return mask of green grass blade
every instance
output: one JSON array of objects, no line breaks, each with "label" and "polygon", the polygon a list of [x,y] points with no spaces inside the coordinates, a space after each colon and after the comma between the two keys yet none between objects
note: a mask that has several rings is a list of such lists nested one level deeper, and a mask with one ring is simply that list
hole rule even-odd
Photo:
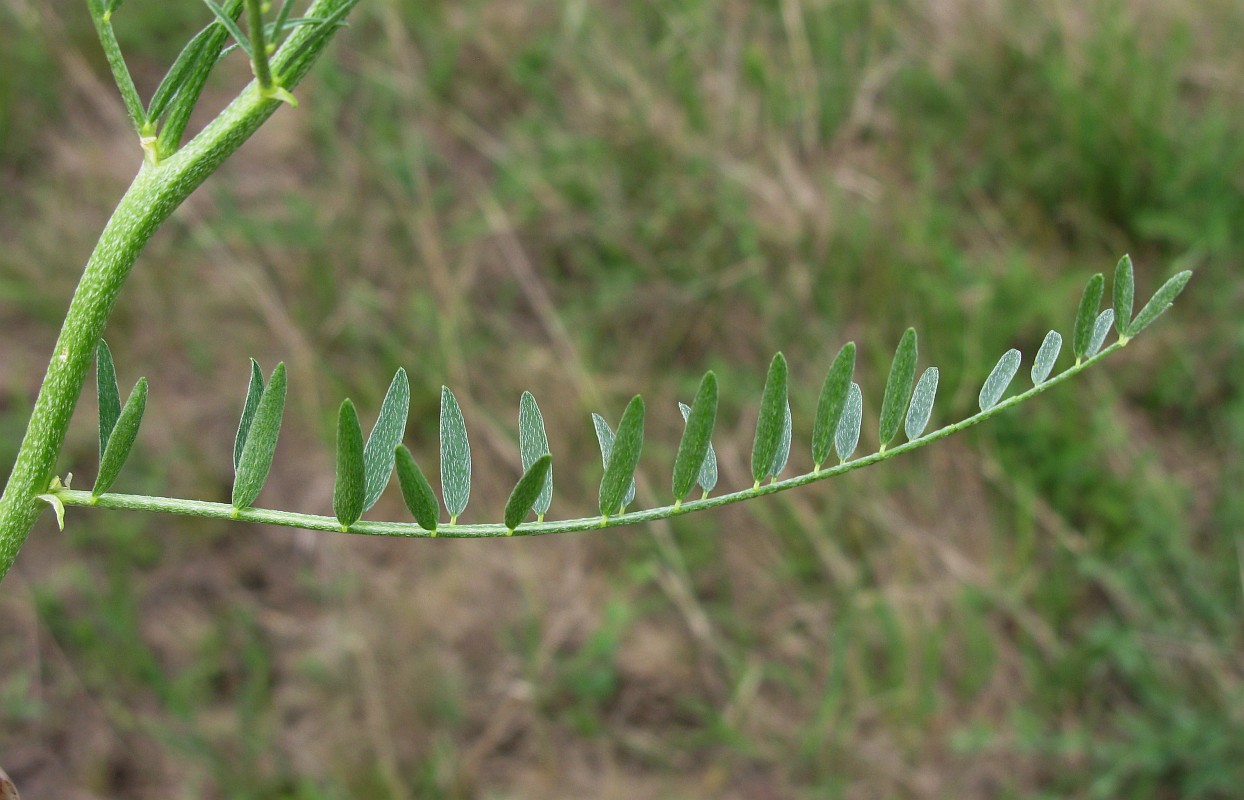
[{"label": "green grass blade", "polygon": [[[593,413],[592,418],[594,429],[601,452],[603,465],[607,469],[615,438],[613,430],[601,415]],[[628,506],[633,502],[636,492],[636,484],[633,478],[622,501],[622,507]]]},{"label": "green grass blade", "polygon": [[127,459],[134,444],[145,409],[148,391],[147,379],[140,377],[121,411],[100,461],[100,468],[92,493],[96,497],[108,490],[114,482]]},{"label": "green grass blade", "polygon": [[779,352],[772,359],[762,394],[752,452],[751,472],[756,483],[769,476],[780,446],[785,421],[784,414],[788,390],[788,366],[783,354]]},{"label": "green grass blade", "polygon": [[1037,353],[1031,372],[1031,376],[1034,386],[1043,383],[1049,376],[1060,352],[1062,344],[1062,337],[1058,332],[1051,330],[1047,334]]},{"label": "green grass blade", "polygon": [[841,462],[846,462],[856,450],[861,432],[863,404],[862,391],[857,383],[852,382],[848,394],[835,436],[835,450]]},{"label": "green grass blade", "polygon": [[855,365],[856,347],[854,342],[848,342],[840,350],[832,364],[822,387],[817,407],[812,436],[812,449],[813,461],[817,468],[828,460],[834,436],[846,402]]},{"label": "green grass blade", "polygon": [[239,467],[245,443],[248,436],[259,401],[264,389],[264,380],[262,372],[257,361],[253,357],[250,361],[251,371],[247,393],[237,432],[235,437],[233,461],[235,476]]},{"label": "green grass blade", "polygon": [[440,445],[442,494],[452,525],[465,509],[469,499],[471,484],[471,455],[466,427],[460,407],[454,395],[448,388],[443,386],[442,391],[440,419]]},{"label": "green grass blade", "polygon": [[1116,315],[1113,308],[1107,308],[1100,313],[1095,321],[1092,334],[1084,357],[1090,357],[1094,355],[1101,349],[1110,330],[1114,323]]},{"label": "green grass blade", "polygon": [[641,397],[636,395],[628,404],[621,418],[601,484],[599,496],[599,509],[602,516],[609,516],[621,512],[627,490],[634,477],[643,445],[645,405]]},{"label": "green grass blade", "polygon": [[1082,296],[1075,320],[1073,331],[1073,352],[1078,363],[1084,358],[1091,340],[1094,326],[1104,289],[1104,276],[1100,273],[1096,273],[1088,282]]},{"label": "green grass blade", "polygon": [[507,529],[512,532],[518,527],[532,509],[535,501],[542,491],[548,477],[552,460],[551,455],[545,454],[538,458],[527,469],[514,488],[505,506],[503,520]]},{"label": "green grass blade", "polygon": [[1153,296],[1137,315],[1128,329],[1128,337],[1134,336],[1147,327],[1171,306],[1176,297],[1181,293],[1192,275],[1192,271],[1183,271],[1170,278]]},{"label": "green grass blade", "polygon": [[675,459],[672,480],[672,487],[675,500],[680,502],[688,495],[702,472],[702,468],[711,445],[711,438],[715,425],[718,402],[718,383],[714,372],[710,371],[703,376],[693,401]]},{"label": "green grass blade", "polygon": [[938,386],[940,375],[939,368],[931,366],[925,370],[916,384],[911,401],[905,424],[905,433],[909,441],[917,439],[922,435],[930,420]]},{"label": "green grass blade", "polygon": [[283,362],[277,365],[261,395],[242,452],[235,478],[232,496],[232,505],[238,509],[248,508],[252,505],[262,489],[271,467],[280,431],[285,404],[287,385],[286,367]]},{"label": "green grass blade", "polygon": [[[521,461],[524,471],[530,470],[537,460],[550,453],[544,422],[536,400],[530,392],[525,391],[520,398],[519,413],[519,445]],[[547,511],[551,503],[553,480],[551,465],[547,472],[544,485],[533,504],[535,512],[542,517]]]},{"label": "green grass blade", "polygon": [[366,487],[363,505],[364,512],[373,507],[389,483],[394,468],[395,448],[402,440],[407,423],[410,400],[410,389],[408,376],[404,368],[399,368],[393,378],[384,398],[377,420],[368,438],[363,454]]},{"label": "green grass blade", "polygon": [[987,411],[999,402],[1018,370],[1022,359],[1020,351],[1016,349],[1010,349],[1002,356],[984,382],[978,398],[979,405],[982,411]]},{"label": "green grass blade", "polygon": [[439,508],[435,495],[429,483],[408,449],[405,445],[400,445],[395,449],[396,471],[405,504],[417,523],[426,530],[435,532],[438,524]]},{"label": "green grass blade", "polygon": [[337,429],[336,471],[333,498],[334,514],[343,527],[347,528],[358,520],[363,512],[367,486],[362,432],[356,409],[352,401],[346,398],[340,406]]},{"label": "green grass blade", "polygon": [[914,328],[908,328],[901,337],[891,367],[884,392],[879,421],[880,445],[882,451],[895,438],[905,418],[911,398],[918,358],[917,347],[917,336]]},{"label": "green grass blade", "polygon": [[1134,271],[1132,262],[1129,255],[1124,255],[1117,264],[1112,287],[1114,318],[1114,323],[1119,336],[1126,336],[1131,322],[1134,302]]},{"label": "green grass blade", "polygon": [[[710,441],[697,480],[705,495],[712,491],[718,480],[718,470],[715,450]],[[685,423],[688,421],[691,410],[690,406],[680,402],[679,407]]]},{"label": "green grass blade", "polygon": [[99,425],[99,451],[101,463],[110,437],[121,413],[121,405],[114,363],[109,347],[101,338],[97,346],[97,394]]}]

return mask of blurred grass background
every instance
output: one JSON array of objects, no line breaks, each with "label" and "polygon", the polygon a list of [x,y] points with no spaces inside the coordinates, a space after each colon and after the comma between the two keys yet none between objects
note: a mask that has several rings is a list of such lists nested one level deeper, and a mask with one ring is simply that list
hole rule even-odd
[{"label": "blurred grass background", "polygon": [[[723,380],[717,444],[725,487],[744,486],[756,402],[769,355],[781,348],[792,362],[797,470],[807,469],[810,417],[825,369],[844,340],[858,340],[866,410],[875,415],[892,347],[908,323],[920,329],[922,362],[943,369],[937,424],[971,413],[981,378],[1009,346],[1031,355],[1049,326],[1068,331],[1083,280],[1131,252],[1143,297],[1179,267],[1198,271],[1176,309],[1103,368],[988,425],[899,461],[788,495],[628,532],[491,542],[395,542],[71,509],[64,535],[43,519],[0,592],[0,759],[28,797],[91,798],[1232,798],[1244,787],[1244,629],[1240,625],[1244,503],[1244,283],[1244,9],[1236,2],[937,0],[652,0],[642,3],[523,0],[408,3],[370,0],[286,110],[180,210],[142,256],[107,332],[125,385],[151,377],[149,415],[119,491],[227,498],[232,440],[251,356],[291,364],[291,403],[265,505],[329,513],[333,409],[349,393],[369,422],[397,365],[410,370],[414,393],[408,443],[433,473],[438,386],[454,387],[473,433],[477,482],[465,520],[493,521],[518,473],[515,420],[519,392],[532,388],[544,409],[556,463],[555,515],[591,513],[600,472],[588,412],[616,419],[630,394],[642,390],[651,408],[640,501],[663,502],[685,401],[707,367]],[[140,158],[83,7],[0,0],[0,471],[7,473],[78,269]],[[148,93],[206,11],[197,3],[129,0],[115,20],[141,89]],[[86,392],[61,470],[94,471],[93,392]],[[248,73],[233,57],[222,65],[206,103],[218,108]],[[392,490],[375,515],[404,517]]]}]

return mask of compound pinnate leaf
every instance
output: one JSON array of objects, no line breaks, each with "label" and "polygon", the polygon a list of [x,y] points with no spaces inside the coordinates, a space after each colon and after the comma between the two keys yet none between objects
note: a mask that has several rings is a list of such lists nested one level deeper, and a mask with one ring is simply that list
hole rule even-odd
[{"label": "compound pinnate leaf", "polygon": [[343,527],[347,528],[359,519],[363,511],[366,488],[366,475],[362,432],[356,409],[351,400],[347,399],[340,405],[337,429],[336,473],[333,500],[334,514]]},{"label": "compound pinnate leaf", "polygon": [[984,382],[978,398],[979,405],[982,411],[987,411],[998,403],[1017,372],[1022,358],[1020,351],[1016,349],[1010,349],[1002,356]]},{"label": "compound pinnate leaf", "polygon": [[940,374],[938,367],[929,367],[923,373],[915,386],[905,424],[905,433],[909,441],[917,439],[922,435],[930,420],[938,386]]},{"label": "compound pinnate leaf", "polygon": [[1129,327],[1127,333],[1129,337],[1135,335],[1148,326],[1170,307],[1174,300],[1183,290],[1192,275],[1192,271],[1182,271],[1171,278],[1161,287],[1157,291],[1136,316]]},{"label": "compound pinnate leaf", "polygon": [[1101,348],[1115,320],[1115,312],[1113,308],[1107,308],[1100,313],[1095,322],[1093,330],[1088,347],[1085,353],[1085,357],[1090,357],[1096,354]]},{"label": "compound pinnate leaf", "polygon": [[835,435],[835,449],[841,462],[847,461],[854,452],[858,444],[862,423],[862,390],[857,383],[852,382],[849,389],[847,399]]},{"label": "compound pinnate leaf", "polygon": [[762,394],[752,452],[751,473],[757,483],[770,475],[782,441],[788,392],[788,366],[783,354],[779,352],[772,359]]},{"label": "compound pinnate leaf", "polygon": [[442,391],[440,419],[440,448],[442,493],[451,524],[455,523],[458,516],[464,511],[469,499],[471,484],[471,455],[466,427],[460,407],[454,395],[448,388],[443,386]]},{"label": "compound pinnate leaf", "polygon": [[114,364],[109,347],[102,338],[97,345],[97,371],[96,375],[99,425],[99,449],[101,464],[110,437],[121,413],[121,405]]},{"label": "compound pinnate leaf", "polygon": [[503,520],[507,529],[512,532],[517,528],[532,509],[536,499],[540,494],[547,480],[552,460],[551,455],[545,454],[536,459],[527,469],[514,488],[505,506]]},{"label": "compound pinnate leaf", "polygon": [[146,378],[140,378],[131,393],[120,413],[100,460],[99,472],[92,492],[93,496],[99,496],[108,490],[115,480],[128,457],[136,438],[145,408],[148,391],[148,384]]},{"label": "compound pinnate leaf", "polygon": [[[607,469],[609,462],[615,438],[613,430],[600,414],[593,413],[592,418],[594,430],[601,450],[603,464]],[[633,477],[622,502],[623,507],[629,506],[634,500],[636,492],[635,481]]]},{"label": "compound pinnate leaf", "polygon": [[906,415],[910,401],[917,363],[917,337],[914,328],[908,328],[904,333],[896,350],[887,381],[881,408],[879,430],[882,451],[894,439]]},{"label": "compound pinnate leaf", "polygon": [[817,407],[812,436],[813,461],[817,468],[828,459],[837,426],[847,399],[855,364],[856,346],[854,342],[848,342],[840,350],[830,368],[822,387]]},{"label": "compound pinnate leaf", "polygon": [[365,478],[364,511],[373,507],[388,484],[393,471],[396,446],[401,442],[406,426],[410,400],[410,387],[406,371],[399,367],[386,393],[376,422],[369,436],[363,451],[363,459]]},{"label": "compound pinnate leaf", "polygon": [[[710,440],[697,480],[705,495],[714,489],[718,479],[718,471],[716,454]],[[679,406],[684,422],[688,421],[691,410],[690,406],[680,402]]]},{"label": "compound pinnate leaf", "polygon": [[1073,331],[1073,352],[1078,362],[1084,358],[1093,334],[1093,330],[1104,289],[1104,276],[1100,273],[1096,273],[1088,282],[1082,296],[1075,320]]},{"label": "compound pinnate leaf", "polygon": [[235,438],[233,460],[235,475],[240,463],[243,450],[261,396],[264,389],[264,380],[262,372],[257,361],[253,357],[250,361],[251,370],[247,393],[237,432]]},{"label": "compound pinnate leaf", "polygon": [[252,505],[262,489],[271,467],[280,432],[285,404],[287,384],[286,368],[283,362],[277,365],[260,396],[236,471],[232,496],[232,505],[238,509],[245,509]]},{"label": "compound pinnate leaf", "polygon": [[703,376],[693,401],[675,459],[672,480],[673,493],[676,501],[681,501],[688,495],[702,472],[702,467],[711,446],[711,437],[715,425],[718,400],[718,383],[714,372],[710,371]]},{"label": "compound pinnate leaf", "polygon": [[405,445],[398,445],[395,451],[396,471],[404,501],[408,509],[419,525],[430,532],[435,532],[438,524],[439,507],[434,493],[429,483],[408,449]]},{"label": "compound pinnate leaf", "polygon": [[1051,330],[1047,334],[1037,353],[1031,372],[1031,377],[1034,385],[1039,385],[1045,381],[1050,374],[1060,352],[1062,344],[1062,337],[1058,332]]},{"label": "compound pinnate leaf", "polygon": [[774,455],[774,459],[767,476],[775,479],[785,468],[789,458],[793,429],[793,421],[790,404],[788,398],[784,408],[782,433],[778,444],[778,448]]},{"label": "compound pinnate leaf", "polygon": [[[536,400],[531,393],[525,391],[520,398],[519,413],[519,443],[520,455],[524,471],[530,470],[539,458],[550,453],[544,422]],[[541,518],[546,513],[551,503],[553,483],[551,464],[542,488],[532,507]]]},{"label": "compound pinnate leaf", "polygon": [[1134,301],[1134,274],[1133,265],[1129,255],[1125,254],[1117,264],[1112,287],[1114,318],[1116,329],[1120,336],[1126,336],[1130,324]]},{"label": "compound pinnate leaf", "polygon": [[599,497],[599,509],[602,516],[610,516],[620,512],[624,505],[624,498],[634,476],[643,446],[645,405],[641,397],[636,395],[628,404],[619,423],[601,483]]}]

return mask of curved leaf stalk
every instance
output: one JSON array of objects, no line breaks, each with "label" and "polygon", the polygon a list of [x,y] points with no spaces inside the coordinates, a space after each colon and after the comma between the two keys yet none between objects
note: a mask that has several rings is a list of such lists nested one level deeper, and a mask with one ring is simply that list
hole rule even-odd
[{"label": "curved leaf stalk", "polygon": [[[7,573],[43,507],[37,496],[48,491],[56,461],[101,334],[134,261],[160,224],[210,175],[280,107],[281,100],[265,96],[254,81],[186,146],[156,165],[144,162],[104,229],[74,293],[12,471],[0,500],[0,580]],[[316,27],[309,26],[296,30],[272,59],[272,67],[284,86],[292,87],[305,75],[330,38]],[[356,4],[357,0],[314,0],[308,16],[336,17]]]},{"label": "curved leaf stalk", "polygon": [[[972,416],[901,444],[832,467],[718,496],[650,509],[568,520],[523,523],[512,528],[502,524],[442,524],[431,530],[414,523],[359,521],[350,526],[348,533],[356,534],[419,538],[437,537],[476,538],[543,535],[602,529],[655,521],[732,504],[792,489],[885,461],[944,438],[982,422],[1071,378],[1123,347],[1124,342],[1116,342],[1100,352],[1023,392],[1003,400]],[[105,494],[94,498],[87,492],[57,487],[49,489],[49,494],[68,506],[76,506],[165,513],[221,519],[238,520],[311,530],[341,532],[341,523],[333,517],[257,508],[238,509],[224,503],[121,494]]]}]

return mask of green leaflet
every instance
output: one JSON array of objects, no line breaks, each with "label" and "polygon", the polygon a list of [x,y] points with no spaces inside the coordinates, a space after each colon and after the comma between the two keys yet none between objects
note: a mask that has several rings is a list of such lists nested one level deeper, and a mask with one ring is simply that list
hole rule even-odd
[{"label": "green leaflet", "polygon": [[1134,336],[1149,325],[1170,307],[1174,300],[1183,290],[1192,275],[1192,271],[1182,271],[1171,278],[1159,288],[1137,315],[1129,327],[1127,333],[1128,337]]},{"label": "green leaflet", "polygon": [[283,32],[289,19],[294,4],[294,0],[284,0],[272,25],[273,29],[273,39],[279,38]]},{"label": "green leaflet", "polygon": [[1118,263],[1115,271],[1112,289],[1113,297],[1114,323],[1119,336],[1126,336],[1131,322],[1134,300],[1134,274],[1133,265],[1129,255],[1125,254]]},{"label": "green leaflet", "polygon": [[601,515],[607,517],[621,512],[628,489],[634,477],[643,445],[645,405],[641,397],[636,395],[628,404],[621,418],[600,486],[599,507]]},{"label": "green leaflet", "polygon": [[214,23],[197,33],[182,50],[154,92],[146,110],[146,120],[148,124],[157,122],[168,108],[171,101],[186,83],[187,78],[195,68],[203,56],[203,50],[211,42],[213,30],[218,26]]},{"label": "green leaflet", "polygon": [[1075,320],[1073,331],[1073,352],[1078,363],[1084,358],[1091,340],[1094,326],[1104,289],[1104,276],[1100,273],[1096,273],[1088,282],[1082,296]]},{"label": "green leaflet", "polygon": [[766,476],[775,479],[785,468],[789,458],[793,428],[793,421],[790,404],[788,398],[784,408],[782,433],[775,453],[773,462]]},{"label": "green leaflet", "polygon": [[280,432],[286,396],[287,380],[284,362],[277,365],[261,395],[244,445],[235,477],[232,498],[232,505],[238,509],[248,508],[252,505],[262,489],[270,470]]},{"label": "green leaflet", "polygon": [[857,383],[852,382],[848,394],[835,436],[835,449],[841,462],[846,462],[854,452],[857,447],[862,425],[862,390]]},{"label": "green leaflet", "polygon": [[929,422],[937,391],[940,374],[939,369],[931,366],[925,370],[916,384],[911,401],[905,424],[905,433],[909,441],[918,439],[923,433]]},{"label": "green leaflet", "polygon": [[250,361],[251,371],[248,388],[243,410],[235,438],[233,461],[235,476],[239,466],[244,446],[249,433],[258,404],[264,388],[264,380],[262,372],[257,361],[253,357]]},{"label": "green leaflet", "polygon": [[401,442],[407,423],[410,399],[410,387],[406,371],[399,367],[386,393],[376,422],[363,449],[363,459],[365,479],[365,492],[363,502],[363,511],[373,507],[388,484],[394,468],[395,448]]},{"label": "green leaflet", "polygon": [[364,503],[367,486],[365,465],[364,448],[360,423],[354,404],[347,397],[340,406],[337,429],[336,472],[333,499],[334,513],[343,528],[347,528],[360,518],[364,510]]},{"label": "green leaflet", "polygon": [[[710,440],[697,480],[705,496],[714,489],[718,479],[717,457]],[[680,402],[679,407],[685,423],[689,418],[691,408],[685,404]]]},{"label": "green leaflet", "polygon": [[397,476],[405,504],[417,523],[426,530],[435,533],[437,528],[439,511],[436,497],[429,483],[408,449],[405,445],[398,445],[395,451]]},{"label": "green leaflet", "polygon": [[[600,414],[592,413],[592,419],[595,433],[601,450],[603,466],[607,468],[609,463],[615,438],[613,430]],[[630,505],[634,500],[636,492],[636,484],[633,477],[622,501],[623,508]]]},{"label": "green leaflet", "polygon": [[[167,115],[159,131],[156,149],[160,158],[170,156],[178,149],[186,127],[224,44],[229,35],[227,29],[219,23],[213,22],[194,39],[202,38],[199,48],[185,68],[184,74],[175,86],[170,86],[170,91],[176,90],[171,99],[164,101],[167,106]],[[236,17],[241,9],[243,0],[228,0],[224,11],[231,17]],[[156,115],[148,111],[148,123],[156,122]]]},{"label": "green leaflet", "polygon": [[[539,458],[550,453],[546,432],[541,412],[533,395],[525,391],[520,398],[519,413],[519,443],[520,455],[524,471],[530,470]],[[552,469],[550,464],[542,489],[532,505],[538,516],[542,518],[550,506],[553,486]]]},{"label": "green leaflet", "polygon": [[987,411],[997,404],[1013,379],[1020,365],[1022,356],[1018,349],[1010,349],[1002,356],[984,382],[978,398],[979,405],[982,411]]},{"label": "green leaflet", "polygon": [[442,492],[446,508],[450,516],[450,524],[454,524],[467,505],[471,486],[471,456],[466,427],[460,407],[454,395],[448,388],[443,386],[442,391],[440,419],[440,447]]},{"label": "green leaflet", "polygon": [[894,357],[887,381],[881,408],[879,429],[881,452],[894,439],[904,420],[910,401],[917,363],[917,337],[914,328],[908,328],[902,336]]},{"label": "green leaflet", "polygon": [[548,454],[544,454],[535,460],[526,470],[513,490],[505,506],[503,517],[505,526],[511,533],[517,528],[532,509],[535,501],[545,486],[551,467],[552,457]]},{"label": "green leaflet", "polygon": [[848,342],[841,349],[832,363],[820,393],[813,427],[812,442],[813,460],[817,470],[829,457],[833,438],[846,403],[855,364],[856,346],[854,342]]},{"label": "green leaflet", "polygon": [[231,14],[213,0],[202,0],[215,16],[217,21],[226,29],[249,58],[253,59],[253,53],[250,38],[244,34]]},{"label": "green leaflet", "polygon": [[109,347],[101,338],[97,347],[97,392],[99,424],[99,449],[101,464],[109,440],[121,413],[121,406],[114,364]]},{"label": "green leaflet", "polygon": [[718,383],[714,372],[710,371],[703,376],[686,420],[686,425],[675,458],[672,480],[672,489],[676,501],[682,501],[690,492],[699,477],[711,446],[711,437],[715,424],[718,401]]},{"label": "green leaflet", "polygon": [[92,493],[96,497],[107,491],[115,480],[128,457],[136,438],[145,408],[148,391],[148,384],[146,378],[140,378],[128,398],[111,433],[104,452],[101,456],[99,472]]},{"label": "green leaflet", "polygon": [[1031,372],[1031,377],[1034,385],[1039,385],[1045,381],[1050,374],[1060,352],[1062,344],[1062,337],[1058,332],[1051,330],[1047,334],[1036,356]]},{"label": "green leaflet", "polygon": [[1115,320],[1115,312],[1113,308],[1107,308],[1100,313],[1095,321],[1088,347],[1085,353],[1085,357],[1090,357],[1096,354],[1101,348]]},{"label": "green leaflet", "polygon": [[785,422],[785,407],[787,403],[788,383],[788,366],[783,354],[779,352],[772,358],[761,398],[751,460],[751,473],[757,483],[769,476],[775,463],[781,444]]}]

